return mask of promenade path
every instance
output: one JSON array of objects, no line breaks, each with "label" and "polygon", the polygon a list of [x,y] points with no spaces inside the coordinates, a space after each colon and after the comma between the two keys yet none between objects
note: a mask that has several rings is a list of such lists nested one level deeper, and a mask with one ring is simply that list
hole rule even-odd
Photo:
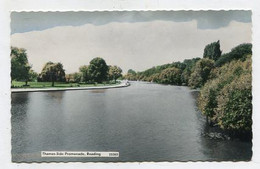
[{"label": "promenade path", "polygon": [[118,88],[127,87],[131,84],[129,82],[125,81],[121,81],[121,83],[117,85],[105,86],[100,86],[84,87],[73,87],[63,88],[65,87],[61,88],[15,88],[11,89],[12,94],[13,93],[28,92],[44,92],[55,91],[59,91],[76,90],[90,90],[103,89],[107,89]]}]

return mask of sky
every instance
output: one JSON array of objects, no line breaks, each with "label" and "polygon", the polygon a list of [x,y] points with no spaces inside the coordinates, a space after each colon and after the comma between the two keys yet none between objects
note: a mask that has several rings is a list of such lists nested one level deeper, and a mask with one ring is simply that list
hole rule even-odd
[{"label": "sky", "polygon": [[116,65],[122,68],[125,74],[129,68],[138,71],[142,71],[155,66],[196,57],[202,57],[204,48],[209,43],[220,40],[221,49],[223,53],[229,52],[234,47],[242,43],[251,43],[251,11],[133,11],[115,12],[11,12],[11,45],[16,47],[25,48],[27,51],[29,63],[33,65],[32,69],[40,73],[44,64],[49,61],[62,63],[66,72],[69,73],[77,72],[79,67],[83,65],[88,65],[91,60],[96,57],[100,57],[104,58],[108,65]]}]

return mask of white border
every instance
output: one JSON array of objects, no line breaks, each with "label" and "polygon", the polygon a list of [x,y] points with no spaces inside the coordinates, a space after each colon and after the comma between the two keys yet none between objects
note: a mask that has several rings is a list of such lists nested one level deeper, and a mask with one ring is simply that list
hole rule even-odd
[{"label": "white border", "polygon": [[[174,167],[181,168],[223,168],[223,169],[232,167],[241,168],[260,168],[260,124],[259,119],[260,105],[259,107],[260,99],[260,83],[259,79],[260,69],[260,59],[258,58],[260,55],[260,21],[260,3],[256,0],[195,0],[197,1],[191,0],[0,0],[0,80],[0,116],[0,166],[5,169],[12,168],[24,168],[28,169],[39,168],[53,168],[57,169],[62,168],[107,168],[150,168],[170,168]],[[10,68],[9,53],[10,39],[9,41],[10,29],[9,25],[10,23],[9,11],[72,11],[70,10],[78,11],[82,10],[86,11],[123,10],[211,10],[247,9],[253,11],[252,21],[253,19],[253,102],[254,106],[253,115],[253,129],[254,133],[253,144],[253,157],[251,162],[183,162],[178,162],[170,163],[166,162],[160,163],[82,163],[43,163],[23,164],[11,163],[11,152],[10,113]]]}]

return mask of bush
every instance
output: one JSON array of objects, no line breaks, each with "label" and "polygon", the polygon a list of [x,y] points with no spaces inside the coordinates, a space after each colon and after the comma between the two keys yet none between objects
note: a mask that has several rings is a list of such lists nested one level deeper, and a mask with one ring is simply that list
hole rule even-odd
[{"label": "bush", "polygon": [[160,73],[156,73],[152,75],[146,80],[148,81],[158,83],[160,83]]},{"label": "bush", "polygon": [[159,74],[159,79],[160,83],[166,84],[179,85],[181,84],[181,70],[177,68],[173,67],[172,68],[168,68],[162,71],[160,75]]},{"label": "bush", "polygon": [[251,102],[252,98],[251,89],[251,57],[250,54],[244,62],[235,60],[220,67],[215,69],[214,74],[215,78],[209,81],[202,87],[198,100],[198,104],[199,108],[203,113],[209,117],[211,121],[217,123],[221,128],[233,130],[247,131],[251,129],[251,125],[252,121],[251,117],[252,111],[252,107]]},{"label": "bush", "polygon": [[200,110],[201,110],[203,114],[209,117],[210,117],[211,121],[215,121],[214,116],[214,109],[217,108],[217,102],[216,97],[218,93],[219,89],[219,79],[215,79],[206,83],[206,85],[204,86],[200,92],[200,94],[198,100],[198,106]]},{"label": "bush", "polygon": [[136,80],[137,80],[136,75],[135,75],[131,73],[128,73],[122,78],[133,81]]},{"label": "bush", "polygon": [[211,71],[214,67],[214,61],[210,59],[202,59],[198,61],[195,66],[193,72],[190,77],[189,82],[189,86],[192,88],[199,88],[203,86],[209,78],[210,73]]},{"label": "bush", "polygon": [[218,67],[219,67],[225,64],[226,63],[231,62],[233,60],[238,60],[245,61],[247,57],[247,55],[252,55],[252,44],[248,43],[244,43],[246,44],[241,44],[232,49],[230,52],[222,55],[221,56],[215,63],[215,66]]},{"label": "bush", "polygon": [[251,80],[251,74],[249,73],[245,73],[238,78],[234,79],[230,85],[226,85],[221,91],[217,97],[218,107],[215,111],[216,114],[218,119],[218,124],[223,128],[233,130],[238,130],[251,131],[252,120],[251,115],[252,117],[252,96],[251,89],[252,91]]}]

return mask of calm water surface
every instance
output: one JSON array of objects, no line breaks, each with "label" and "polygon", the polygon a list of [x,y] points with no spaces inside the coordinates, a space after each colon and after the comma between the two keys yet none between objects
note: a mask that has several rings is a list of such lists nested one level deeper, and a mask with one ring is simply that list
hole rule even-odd
[{"label": "calm water surface", "polygon": [[[212,132],[205,124],[205,120],[197,109],[193,93],[188,87],[170,86],[137,82],[132,82],[130,87],[124,88],[100,90],[65,91],[53,92],[12,93],[12,161],[17,162],[66,161],[168,161],[208,160],[212,161],[231,160],[250,160],[252,155],[251,146],[251,142],[246,142],[235,140],[212,139],[205,137],[203,133]],[[116,151],[120,152],[120,158],[40,158],[40,151]]]}]

